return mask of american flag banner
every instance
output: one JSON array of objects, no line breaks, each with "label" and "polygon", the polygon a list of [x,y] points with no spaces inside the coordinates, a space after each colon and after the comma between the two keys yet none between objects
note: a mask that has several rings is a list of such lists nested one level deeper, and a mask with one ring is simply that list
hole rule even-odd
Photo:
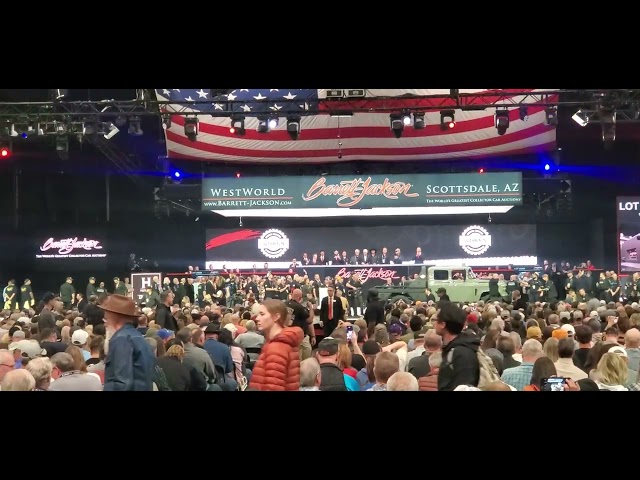
[{"label": "american flag banner", "polygon": [[[556,125],[547,124],[544,102],[557,101],[557,97],[528,101],[527,116],[523,118],[517,104],[527,95],[534,99],[536,92],[556,92],[558,89],[473,89],[459,90],[459,94],[478,94],[476,109],[455,110],[455,128],[445,130],[441,128],[440,110],[455,108],[454,100],[443,101],[451,90],[420,89],[410,90],[387,89],[367,90],[364,98],[332,100],[329,89],[238,89],[223,95],[213,96],[210,89],[156,89],[157,99],[168,103],[163,107],[167,113],[173,113],[170,127],[166,129],[167,155],[172,158],[245,163],[322,163],[360,160],[394,162],[417,160],[444,160],[508,156],[554,150],[556,146]],[[405,127],[400,138],[396,138],[390,127],[390,114],[422,106],[428,107],[424,118],[425,128],[415,129],[410,124]],[[503,98],[504,92],[516,92],[518,96],[508,97],[513,106],[509,108],[509,128],[499,136],[494,122],[495,107],[481,108],[493,100]],[[185,116],[198,111],[198,134],[194,141],[185,132]],[[286,116],[301,117],[299,137],[294,141],[287,131]],[[280,122],[267,133],[257,132],[260,118],[277,115]],[[239,135],[230,131],[232,115],[244,117],[245,134]],[[335,116],[327,113],[336,109],[333,104],[347,111],[352,108],[356,112],[350,116]],[[371,111],[360,112],[364,104],[374,106]],[[176,102],[195,102],[186,105]]]}]

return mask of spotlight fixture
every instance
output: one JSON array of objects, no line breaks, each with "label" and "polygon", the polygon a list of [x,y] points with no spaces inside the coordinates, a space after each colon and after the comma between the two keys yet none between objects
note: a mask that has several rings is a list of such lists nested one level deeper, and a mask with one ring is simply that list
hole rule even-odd
[{"label": "spotlight fixture", "polygon": [[68,89],[51,89],[50,92],[50,96],[52,100],[57,101],[61,101],[67,97],[68,93]]},{"label": "spotlight fixture", "polygon": [[589,117],[586,112],[581,111],[583,110],[578,110],[572,117],[573,120],[579,125],[583,127],[587,125],[589,122]]},{"label": "spotlight fixture", "polygon": [[440,113],[440,126],[442,130],[449,130],[455,127],[455,110],[442,110]]},{"label": "spotlight fixture", "polygon": [[401,138],[402,136],[405,124],[404,125],[403,115],[399,114],[390,114],[390,127],[393,133],[396,138]]},{"label": "spotlight fixture", "polygon": [[129,120],[129,125],[128,132],[130,135],[137,136],[141,136],[143,135],[143,131],[141,127],[141,122],[139,117],[131,117]]},{"label": "spotlight fixture", "polygon": [[[170,129],[172,125],[172,118],[170,114],[162,114],[161,118],[162,120],[162,126],[164,130]],[[116,120],[116,126],[117,124],[117,118]]]},{"label": "spotlight fixture", "polygon": [[557,125],[558,123],[558,115],[557,108],[555,107],[549,107],[545,109],[545,124],[548,125]]},{"label": "spotlight fixture", "polygon": [[510,121],[509,116],[509,109],[503,109],[499,110],[497,109],[495,113],[495,126],[499,135],[504,135],[508,129]]},{"label": "spotlight fixture", "polygon": [[85,120],[83,123],[82,132],[83,135],[91,135],[95,134],[97,130],[96,125],[93,121],[89,120]]},{"label": "spotlight fixture", "polygon": [[56,137],[56,151],[60,153],[64,153],[68,152],[69,144],[68,137],[66,136],[58,136],[60,137]]},{"label": "spotlight fixture", "polygon": [[120,131],[117,126],[113,123],[111,123],[106,125],[106,131],[104,134],[104,138],[106,139],[110,139],[114,137]]},{"label": "spotlight fixture", "polygon": [[616,124],[617,116],[615,110],[603,110],[599,112],[599,117],[601,125],[602,135],[602,139],[605,144],[610,144],[614,142],[616,138]]},{"label": "spotlight fixture", "polygon": [[114,122],[115,126],[119,127],[120,128],[122,127],[126,124],[126,120],[127,121],[125,116],[120,115],[118,116],[117,116]]},{"label": "spotlight fixture", "polygon": [[287,116],[287,126],[286,128],[288,133],[292,140],[297,140],[299,137],[301,129],[301,118],[298,116]]},{"label": "spotlight fixture", "polygon": [[519,117],[521,121],[527,121],[529,117],[528,114],[528,107],[523,105],[519,107]]},{"label": "spotlight fixture", "polygon": [[269,117],[259,116],[256,118],[258,119],[257,132],[260,133],[267,133],[270,131],[269,122]]},{"label": "spotlight fixture", "polygon": [[10,157],[11,153],[10,147],[8,146],[4,145],[0,147],[0,159],[5,159]]},{"label": "spotlight fixture", "polygon": [[409,126],[411,123],[411,118],[410,114],[407,113],[402,115],[402,121],[404,125],[405,126]]},{"label": "spotlight fixture", "polygon": [[418,112],[413,114],[413,125],[414,129],[424,129],[425,127],[425,113],[423,112]]},{"label": "spotlight fixture", "polygon": [[185,135],[190,141],[195,142],[197,138],[198,132],[198,117],[187,117],[184,121],[184,131]]},{"label": "spotlight fixture", "polygon": [[231,117],[231,122],[230,133],[232,134],[241,136],[245,134],[245,117],[241,115],[235,115]]},{"label": "spotlight fixture", "polygon": [[277,116],[273,116],[269,118],[268,122],[268,126],[270,130],[273,129],[277,128],[277,127],[279,123],[279,119]]}]

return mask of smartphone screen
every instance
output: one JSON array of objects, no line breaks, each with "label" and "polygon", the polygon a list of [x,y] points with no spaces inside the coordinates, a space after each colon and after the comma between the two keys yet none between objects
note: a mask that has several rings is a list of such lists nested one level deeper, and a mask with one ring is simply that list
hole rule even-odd
[{"label": "smartphone screen", "polygon": [[543,379],[541,383],[542,387],[542,391],[565,391],[566,379],[563,377],[552,377]]},{"label": "smartphone screen", "polygon": [[347,333],[347,342],[351,342],[353,334],[353,326],[350,325],[346,327]]}]

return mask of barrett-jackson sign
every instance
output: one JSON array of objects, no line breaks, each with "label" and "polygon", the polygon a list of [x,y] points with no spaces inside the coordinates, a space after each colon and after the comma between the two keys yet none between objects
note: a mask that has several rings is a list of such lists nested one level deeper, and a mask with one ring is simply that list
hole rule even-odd
[{"label": "barrett-jackson sign", "polygon": [[102,251],[103,247],[100,241],[92,239],[76,237],[58,239],[52,238],[47,239],[39,248],[41,253],[36,255],[36,259],[53,258],[104,258],[108,255]]},{"label": "barrett-jackson sign", "polygon": [[223,210],[326,208],[361,209],[391,207],[516,205],[522,204],[522,176],[520,172],[496,172],[490,173],[378,175],[364,176],[317,176],[206,178],[202,181],[203,210]]}]

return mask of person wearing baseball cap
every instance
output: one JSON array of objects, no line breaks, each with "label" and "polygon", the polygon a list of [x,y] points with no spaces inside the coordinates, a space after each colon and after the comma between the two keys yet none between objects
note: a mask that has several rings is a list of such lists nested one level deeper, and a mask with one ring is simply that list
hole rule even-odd
[{"label": "person wearing baseball cap", "polygon": [[123,295],[112,294],[99,307],[104,310],[104,314],[107,337],[104,348],[106,353],[104,380],[104,391],[153,391],[153,384],[156,363],[154,354],[142,335],[135,326],[139,313],[133,299]]}]

